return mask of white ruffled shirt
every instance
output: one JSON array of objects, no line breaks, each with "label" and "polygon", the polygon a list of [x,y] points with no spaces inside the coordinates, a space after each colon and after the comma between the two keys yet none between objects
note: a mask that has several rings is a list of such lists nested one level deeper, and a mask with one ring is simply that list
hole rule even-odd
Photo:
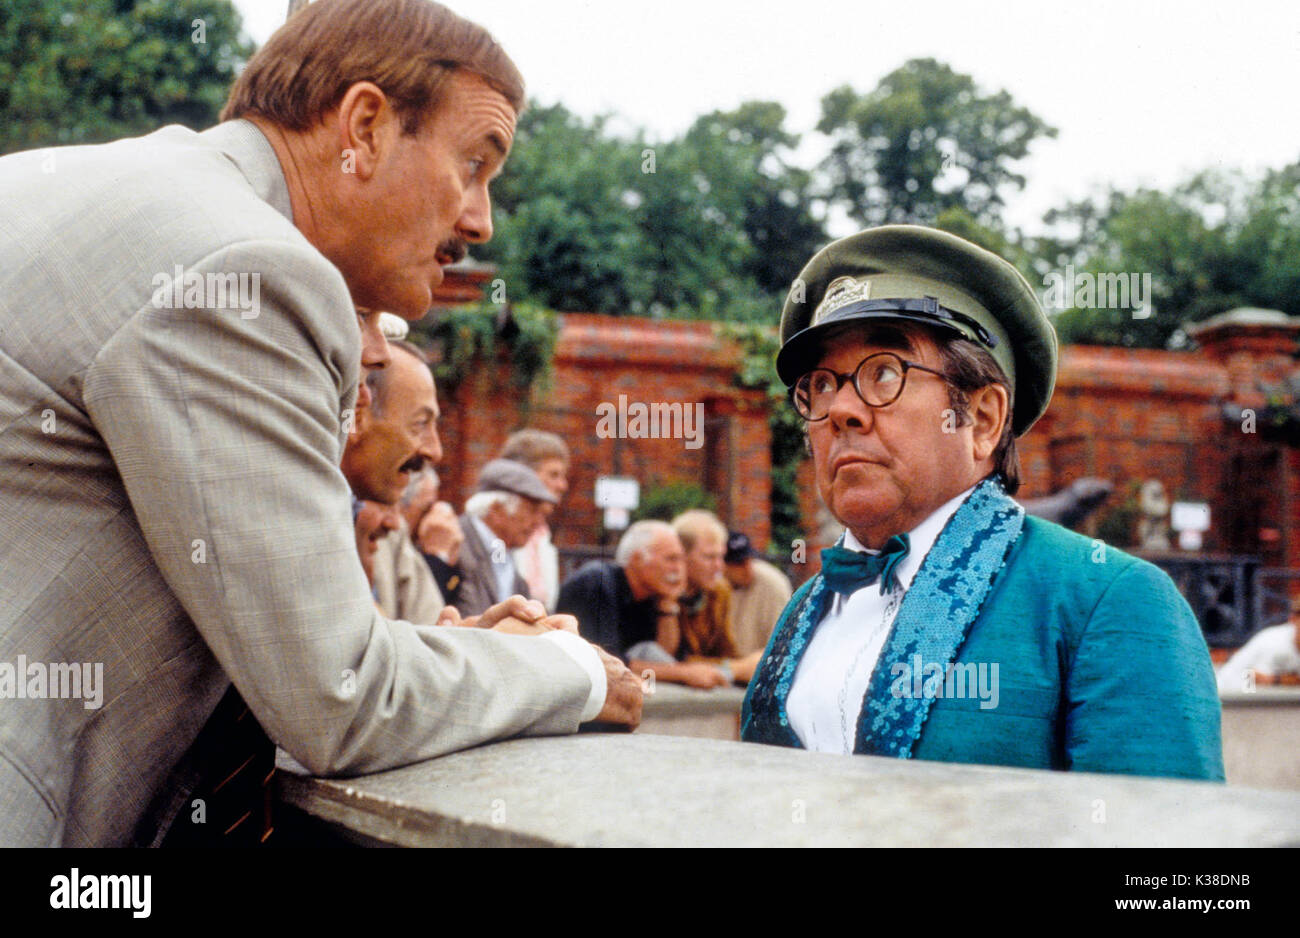
[{"label": "white ruffled shirt", "polygon": [[[851,755],[853,751],[858,718],[871,675],[889,634],[903,596],[910,587],[925,558],[947,522],[973,490],[974,485],[937,509],[909,533],[910,551],[895,569],[901,589],[893,594],[882,594],[880,580],[847,596],[835,594],[796,671],[786,704],[790,725],[807,750]],[[842,547],[874,555],[855,538],[851,531],[846,531]]]}]

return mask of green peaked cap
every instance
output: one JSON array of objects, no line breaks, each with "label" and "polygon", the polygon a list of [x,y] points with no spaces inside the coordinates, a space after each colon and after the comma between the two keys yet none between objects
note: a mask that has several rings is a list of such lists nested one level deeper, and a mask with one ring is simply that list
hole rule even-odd
[{"label": "green peaked cap", "polygon": [[789,388],[803,374],[816,367],[826,338],[851,323],[892,319],[919,323],[960,335],[986,348],[1006,375],[1013,397],[1013,433],[1021,437],[1045,411],[1054,389],[1058,359],[1058,339],[1031,286],[1013,266],[999,256],[957,236],[936,229],[912,225],[892,225],[869,229],[836,241],[817,253],[806,265],[787,296],[781,319],[781,348],[776,361],[778,375]]}]

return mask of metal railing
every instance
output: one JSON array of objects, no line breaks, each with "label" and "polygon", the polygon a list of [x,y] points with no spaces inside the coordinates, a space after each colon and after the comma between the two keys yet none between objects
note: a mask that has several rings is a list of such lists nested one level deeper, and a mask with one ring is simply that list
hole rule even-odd
[{"label": "metal railing", "polygon": [[606,547],[598,545],[585,545],[573,547],[557,547],[560,584],[590,561],[595,560],[613,560],[615,551],[613,546]]},{"label": "metal railing", "polygon": [[1216,648],[1233,648],[1241,646],[1260,629],[1286,620],[1290,609],[1289,595],[1300,578],[1300,571],[1263,567],[1260,558],[1251,555],[1195,554],[1133,551],[1138,555],[1160,567],[1169,575],[1188,602],[1196,616],[1209,645]]}]

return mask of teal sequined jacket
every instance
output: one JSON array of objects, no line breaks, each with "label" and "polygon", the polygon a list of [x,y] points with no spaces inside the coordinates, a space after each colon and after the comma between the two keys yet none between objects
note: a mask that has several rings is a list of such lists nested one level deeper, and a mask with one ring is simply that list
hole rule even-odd
[{"label": "teal sequined jacket", "polygon": [[[906,756],[925,760],[1223,781],[1219,698],[1206,643],[1190,609],[1167,575],[1151,564],[1040,519],[1028,516],[956,654],[955,665],[997,665],[996,706],[988,694],[936,695]],[[757,679],[745,701],[741,739],[799,747],[799,740],[783,721],[786,687]],[[766,655],[770,655],[812,581],[795,595],[772,636]],[[902,669],[883,654],[876,669]]]}]

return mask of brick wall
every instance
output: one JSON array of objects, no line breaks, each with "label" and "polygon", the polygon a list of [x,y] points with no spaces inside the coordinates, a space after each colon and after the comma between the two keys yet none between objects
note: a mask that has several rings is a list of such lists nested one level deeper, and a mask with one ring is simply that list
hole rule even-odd
[{"label": "brick wall", "polygon": [[[600,543],[603,513],[594,505],[594,486],[598,475],[637,477],[644,488],[657,482],[694,481],[716,496],[718,513],[730,526],[745,530],[759,544],[765,545],[770,533],[769,431],[763,394],[733,385],[742,358],[738,347],[718,341],[711,324],[572,314],[562,317],[550,381],[525,398],[510,384],[508,360],[477,371],[443,400],[444,496],[458,505],[471,493],[478,470],[498,452],[510,432],[527,425],[559,434],[572,450],[570,492],[555,517],[555,540],[564,547]],[[627,414],[636,404],[682,405],[681,416],[658,428],[659,438],[603,438],[599,433],[601,404],[620,409]],[[703,405],[704,426],[696,428],[696,405]]]},{"label": "brick wall", "polygon": [[[561,434],[574,452],[570,493],[557,516],[556,539],[562,545],[595,544],[601,540],[601,515],[592,498],[597,475],[633,475],[645,485],[657,480],[696,481],[716,495],[722,518],[766,548],[770,535],[770,440],[763,394],[734,387],[741,351],[717,339],[710,324],[584,315],[562,316],[551,382],[525,399],[510,385],[508,360],[478,371],[443,401],[444,495],[458,505],[471,490],[474,477],[512,430],[529,425]],[[1020,442],[1025,498],[1047,495],[1086,475],[1109,479],[1116,491],[1093,519],[1102,517],[1128,497],[1128,484],[1158,478],[1171,499],[1209,502],[1213,523],[1204,550],[1259,553],[1268,565],[1300,568],[1300,450],[1269,443],[1225,422],[1221,411],[1228,400],[1259,404],[1258,381],[1276,382],[1294,370],[1295,327],[1270,336],[1232,324],[1198,334],[1202,350],[1178,352],[1075,346],[1062,349],[1057,387],[1047,414]],[[601,439],[597,434],[597,406],[617,404],[621,394],[632,402],[703,403],[706,417],[705,445],[689,450],[681,439]],[[796,581],[816,572],[818,551],[836,531],[817,497],[810,461],[799,472],[808,564],[795,568]],[[791,545],[772,545],[775,553],[789,552]]]},{"label": "brick wall", "polygon": [[[1035,497],[1052,493],[1087,475],[1109,480],[1116,489],[1109,503],[1099,510],[1098,517],[1130,495],[1131,485],[1159,479],[1171,500],[1218,502],[1224,483],[1223,437],[1225,433],[1221,407],[1229,387],[1225,371],[1201,354],[1077,346],[1062,350],[1057,387],[1047,414],[1022,440],[1025,475],[1022,496]],[[1223,549],[1217,524],[1207,536],[1205,550]]]}]

